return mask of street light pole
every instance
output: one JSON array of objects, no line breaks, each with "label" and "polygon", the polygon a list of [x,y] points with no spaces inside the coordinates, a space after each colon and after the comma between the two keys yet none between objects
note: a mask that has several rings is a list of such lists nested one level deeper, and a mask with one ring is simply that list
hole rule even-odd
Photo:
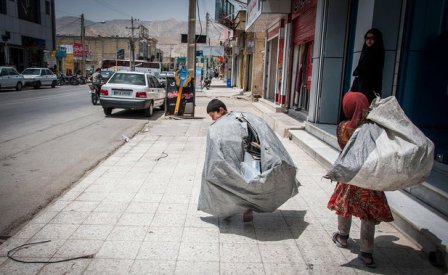
[{"label": "street light pole", "polygon": [[[206,16],[206,45],[209,46],[210,46],[209,39],[209,14],[207,11]],[[210,62],[209,58],[205,58],[206,62],[205,63],[205,73],[204,75],[206,78],[209,70],[209,62]],[[206,52],[204,56],[207,57],[207,56]],[[206,49],[206,48],[207,47],[203,48]]]},{"label": "street light pole", "polygon": [[196,25],[196,0],[189,0],[188,27],[188,40],[187,61],[187,67],[189,72],[191,76],[195,76],[195,57],[196,43],[195,39],[196,39],[195,35]]},{"label": "street light pole", "polygon": [[[138,28],[136,27],[134,27],[134,19],[135,18],[131,17],[131,27],[126,27],[127,29],[131,29],[130,49],[131,51],[130,66],[131,71],[135,71],[135,53],[134,36],[134,30]],[[138,19],[137,20],[138,22]]]},{"label": "street light pole", "polygon": [[81,71],[81,75],[85,77],[86,77],[85,72],[85,64],[86,60],[85,55],[85,31],[84,14],[81,14],[81,40],[82,54]]}]

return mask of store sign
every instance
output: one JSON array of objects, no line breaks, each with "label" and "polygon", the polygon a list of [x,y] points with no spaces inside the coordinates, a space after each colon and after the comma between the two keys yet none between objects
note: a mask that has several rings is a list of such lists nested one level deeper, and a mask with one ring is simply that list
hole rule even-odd
[{"label": "store sign", "polygon": [[55,54],[56,57],[60,57],[62,58],[66,57],[67,53],[66,48],[62,46],[59,46]]},{"label": "store sign", "polygon": [[125,58],[125,50],[123,49],[118,49],[117,52],[117,59],[120,59],[121,60]]},{"label": "store sign", "polygon": [[74,57],[82,57],[82,47],[81,43],[74,43],[73,46],[74,53]]},{"label": "store sign", "polygon": [[247,44],[247,54],[253,54],[254,50],[254,45],[255,45],[254,41],[248,41]]},{"label": "store sign", "polygon": [[248,4],[247,9],[246,17],[247,15],[246,24],[246,30],[251,27],[251,26],[261,14],[262,8],[262,2],[259,0],[253,0]]},{"label": "store sign", "polygon": [[64,47],[66,50],[66,54],[73,54],[73,46],[72,44],[68,45],[69,44],[62,44],[64,45],[59,45],[60,47]]},{"label": "store sign", "polygon": [[212,46],[198,45],[197,47],[198,51],[202,51],[204,56],[219,56],[224,55],[224,47],[222,46]]},{"label": "store sign", "polygon": [[[81,43],[74,43],[73,46],[73,54],[75,58],[81,58],[82,56],[83,51],[83,47]],[[84,56],[87,57],[88,53],[88,45],[85,45]]]}]

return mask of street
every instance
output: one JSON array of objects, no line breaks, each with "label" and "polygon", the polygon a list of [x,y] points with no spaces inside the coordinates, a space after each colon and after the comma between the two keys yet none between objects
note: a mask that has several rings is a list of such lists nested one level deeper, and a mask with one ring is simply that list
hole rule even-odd
[{"label": "street", "polygon": [[2,104],[0,108],[0,139],[0,236],[10,236],[24,222],[28,220],[37,212],[77,181],[90,169],[95,167],[98,163],[117,149],[125,141],[123,136],[131,137],[141,130],[150,120],[155,120],[163,114],[158,110],[153,117],[148,119],[140,112],[118,111],[110,118],[105,118],[101,106],[93,106],[90,101],[89,89],[87,85],[79,86],[64,86],[53,88],[43,88],[38,90],[27,88],[19,92],[9,90],[0,92],[0,100]]}]

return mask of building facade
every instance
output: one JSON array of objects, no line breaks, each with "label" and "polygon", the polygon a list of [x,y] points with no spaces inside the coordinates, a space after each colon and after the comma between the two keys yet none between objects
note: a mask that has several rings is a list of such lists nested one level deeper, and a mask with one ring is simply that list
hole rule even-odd
[{"label": "building facade", "polygon": [[20,71],[26,68],[35,66],[44,67],[48,66],[48,60],[51,51],[55,49],[55,23],[54,0],[36,0],[32,1],[18,0],[0,0],[0,34],[2,39],[0,41],[0,65],[10,65],[14,66]]},{"label": "building facade", "polygon": [[[353,72],[357,65],[361,54],[365,33],[372,28],[378,28],[383,34],[385,50],[385,59],[383,71],[381,97],[395,96],[406,114],[413,122],[435,145],[435,164],[430,177],[420,185],[402,191],[429,210],[448,221],[448,107],[448,70],[446,65],[448,60],[446,50],[448,46],[448,0],[427,1],[421,0],[293,0],[289,1],[269,0],[250,0],[247,6],[246,32],[258,31],[264,33],[265,45],[263,69],[263,102],[304,121],[310,126],[319,128],[335,136],[336,125],[343,119],[341,105],[343,96],[350,88],[353,81]],[[444,244],[447,240],[438,236]]]},{"label": "building facade", "polygon": [[[127,37],[94,37],[86,36],[85,41],[87,50],[86,57],[86,70],[90,71],[90,72],[101,65],[101,61],[105,59],[132,59],[129,45],[130,39]],[[73,48],[81,43],[81,39],[80,36],[56,36],[56,42],[58,47],[62,46],[67,49],[66,56],[56,56],[58,67],[60,70],[66,73],[74,73],[81,69],[81,64],[82,54],[76,54]],[[157,47],[157,40],[153,38],[149,38],[139,39],[135,46],[135,60],[149,60],[157,62],[162,62],[163,54]]]}]

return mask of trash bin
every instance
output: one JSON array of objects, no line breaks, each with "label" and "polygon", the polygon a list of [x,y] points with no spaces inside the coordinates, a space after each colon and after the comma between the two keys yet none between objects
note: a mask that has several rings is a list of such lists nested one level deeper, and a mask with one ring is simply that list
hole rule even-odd
[{"label": "trash bin", "polygon": [[231,79],[227,79],[227,87],[230,88],[231,86]]}]

